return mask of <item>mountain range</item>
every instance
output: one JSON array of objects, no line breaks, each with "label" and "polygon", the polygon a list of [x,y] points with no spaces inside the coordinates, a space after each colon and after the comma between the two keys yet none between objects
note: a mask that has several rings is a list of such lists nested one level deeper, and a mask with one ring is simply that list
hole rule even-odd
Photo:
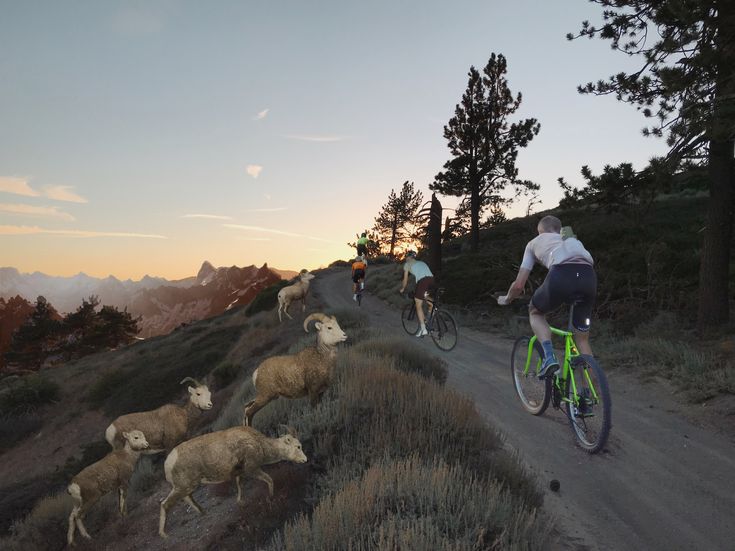
[{"label": "mountain range", "polygon": [[138,281],[126,280],[122,281],[112,276],[105,278],[95,278],[82,273],[69,277],[50,276],[39,272],[24,274],[13,268],[0,268],[0,355],[6,351],[13,331],[23,323],[33,310],[37,296],[43,296],[60,313],[74,312],[91,295],[98,296],[101,304],[128,310],[134,317],[139,317],[140,337],[145,338],[169,333],[180,325],[218,315],[231,308],[249,304],[260,291],[283,279],[295,276],[298,272],[273,269],[267,266],[227,267],[215,267],[206,260],[201,266],[196,276],[174,281],[147,276]]}]

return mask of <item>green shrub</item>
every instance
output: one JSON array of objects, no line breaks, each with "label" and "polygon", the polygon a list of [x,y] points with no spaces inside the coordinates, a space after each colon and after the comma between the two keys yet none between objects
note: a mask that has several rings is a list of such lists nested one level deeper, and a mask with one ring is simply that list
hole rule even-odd
[{"label": "green shrub", "polygon": [[263,311],[271,310],[277,307],[278,301],[277,296],[279,291],[291,282],[287,280],[283,280],[266,288],[259,292],[250,304],[246,307],[246,313],[249,317]]},{"label": "green shrub", "polygon": [[9,551],[27,551],[31,549],[41,551],[60,551],[66,547],[66,532],[68,517],[73,505],[71,498],[64,489],[57,494],[41,499],[24,519],[13,524],[10,530],[11,537],[0,539],[0,548]]},{"label": "green shrub", "polygon": [[56,401],[60,395],[60,388],[58,384],[37,374],[24,377],[7,388],[0,395],[0,416],[15,416],[27,414],[46,404]]},{"label": "green shrub", "polygon": [[108,398],[122,385],[126,382],[129,376],[123,369],[117,369],[108,372],[100,376],[92,385],[86,397],[87,400],[93,407],[98,408],[103,405]]}]

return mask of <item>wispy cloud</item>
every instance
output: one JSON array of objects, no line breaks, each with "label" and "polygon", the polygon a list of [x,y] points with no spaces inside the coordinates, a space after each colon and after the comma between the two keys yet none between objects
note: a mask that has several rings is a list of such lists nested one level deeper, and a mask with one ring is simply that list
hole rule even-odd
[{"label": "wispy cloud", "polygon": [[297,140],[313,142],[337,142],[346,140],[348,138],[345,136],[331,135],[286,135],[287,138]]},{"label": "wispy cloud", "polygon": [[264,242],[272,241],[272,239],[270,238],[262,238],[252,237],[240,236],[239,235],[238,240],[243,241]]},{"label": "wispy cloud", "polygon": [[48,185],[43,187],[41,192],[32,188],[29,183],[28,178],[20,177],[0,177],[0,192],[4,192],[19,195],[31,197],[39,197],[43,196],[50,199],[67,202],[82,203],[88,203],[87,199],[79,195],[73,191],[74,186],[54,185]]},{"label": "wispy cloud", "polygon": [[265,193],[263,195],[266,200],[270,201],[272,198],[271,194]]},{"label": "wispy cloud", "polygon": [[254,178],[257,178],[263,169],[263,166],[254,164],[251,164],[247,166],[246,170],[247,174],[248,174]]},{"label": "wispy cloud", "polygon": [[225,220],[232,220],[232,217],[228,216],[221,215],[205,214],[187,214],[182,216],[182,218],[193,219],[204,219]]},{"label": "wispy cloud", "polygon": [[267,108],[263,110],[257,113],[257,114],[254,118],[254,120],[262,120],[266,118],[271,108]]},{"label": "wispy cloud", "polygon": [[290,237],[294,237],[329,243],[334,243],[333,241],[313,236],[311,236],[285,231],[257,226],[233,224],[223,224],[224,227],[234,229],[252,231],[256,232],[269,233]]},{"label": "wispy cloud", "polygon": [[19,195],[33,197],[39,197],[41,193],[31,188],[26,178],[14,177],[0,177],[0,192],[4,192]]},{"label": "wispy cloud", "polygon": [[49,198],[61,201],[79,203],[88,203],[88,200],[73,192],[74,187],[70,186],[55,185],[57,186],[44,186],[43,191],[44,195]]},{"label": "wispy cloud", "polygon": [[70,214],[59,210],[59,207],[50,207],[36,206],[24,204],[0,204],[0,212],[25,216],[32,216],[49,217],[69,221],[73,221],[76,219]]},{"label": "wispy cloud", "polygon": [[140,238],[167,239],[166,236],[151,234],[144,234],[125,232],[107,232],[76,230],[51,230],[42,228],[35,226],[18,226],[0,225],[0,235],[35,235],[42,234],[57,235],[86,238],[97,237],[119,237]]},{"label": "wispy cloud", "polygon": [[288,210],[288,207],[276,207],[274,208],[266,208],[248,209],[247,212],[278,212]]}]

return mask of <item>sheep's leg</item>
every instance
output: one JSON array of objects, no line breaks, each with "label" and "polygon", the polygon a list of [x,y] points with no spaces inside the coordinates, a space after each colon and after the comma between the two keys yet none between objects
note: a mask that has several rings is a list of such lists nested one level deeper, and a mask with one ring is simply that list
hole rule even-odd
[{"label": "sheep's leg", "polygon": [[195,501],[192,494],[188,494],[184,499],[184,501],[197,511],[200,514],[204,514],[204,512],[200,505]]},{"label": "sheep's leg", "polygon": [[241,477],[239,475],[235,478],[237,490],[237,503],[241,503],[242,501]]},{"label": "sheep's leg", "polygon": [[75,505],[72,510],[69,517],[68,524],[67,541],[68,545],[75,545],[74,540],[74,534],[76,530],[76,514],[78,513],[79,507]]},{"label": "sheep's leg", "polygon": [[245,409],[244,414],[245,426],[252,426],[252,420],[256,412],[260,410],[272,400],[272,397],[260,396],[256,396],[255,400],[253,400]]},{"label": "sheep's leg", "polygon": [[125,517],[127,512],[126,509],[126,496],[127,492],[125,488],[121,486],[118,490],[119,496],[119,511],[121,516]]},{"label": "sheep's leg", "polygon": [[86,509],[83,505],[75,516],[75,521],[80,533],[87,539],[92,539],[85,527],[83,523],[83,518],[86,513]]},{"label": "sheep's leg", "polygon": [[186,494],[184,492],[173,488],[167,497],[163,501],[160,506],[159,529],[159,535],[164,538],[169,537],[165,532],[165,525],[168,508],[169,509]]},{"label": "sheep's leg", "polygon": [[273,481],[271,477],[260,468],[252,473],[251,477],[255,479],[261,480],[267,484],[270,496],[273,496],[274,490],[273,485]]},{"label": "sheep's leg", "polygon": [[284,309],[284,312],[289,319],[293,319],[293,318],[288,312],[288,307],[291,305],[287,305]]}]

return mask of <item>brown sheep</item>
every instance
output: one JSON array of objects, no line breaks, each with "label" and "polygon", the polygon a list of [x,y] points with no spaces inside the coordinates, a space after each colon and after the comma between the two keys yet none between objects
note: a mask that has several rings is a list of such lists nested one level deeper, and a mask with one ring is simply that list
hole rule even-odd
[{"label": "brown sheep", "polygon": [[253,373],[253,383],[256,389],[256,397],[244,406],[244,425],[249,426],[255,413],[277,397],[297,398],[309,395],[312,405],[316,405],[323,393],[328,388],[336,361],[337,344],[346,340],[347,336],[340,327],[335,318],[321,313],[315,313],[308,316],[304,322],[304,328],[307,333],[310,321],[316,320],[317,346],[307,348],[293,355],[274,356],[263,361]]},{"label": "brown sheep", "polygon": [[84,538],[91,539],[83,523],[83,519],[89,509],[99,498],[117,488],[119,499],[119,512],[124,517],[126,513],[126,494],[129,481],[141,452],[149,447],[143,432],[136,430],[122,433],[125,443],[121,449],[114,450],[100,460],[84,469],[73,478],[67,490],[72,497],[74,504],[68,523],[67,543],[74,546],[74,535],[77,527]]},{"label": "brown sheep", "polygon": [[151,448],[144,453],[149,454],[154,454],[170,450],[185,439],[195,419],[199,416],[201,411],[212,409],[211,393],[207,386],[188,376],[180,384],[190,381],[196,386],[188,386],[189,399],[184,407],[172,404],[168,404],[153,410],[122,415],[113,421],[106,430],[105,438],[115,450],[121,448],[123,444],[121,434],[134,428],[143,431],[147,438]]},{"label": "brown sheep", "polygon": [[300,443],[293,433],[279,438],[270,438],[250,427],[241,426],[198,436],[179,445],[168,455],[164,464],[165,479],[172,485],[172,490],[160,505],[159,536],[166,538],[165,527],[167,512],[175,503],[182,499],[202,515],[202,507],[194,501],[192,493],[201,484],[215,484],[235,479],[237,486],[237,503],[241,502],[241,488],[240,479],[244,477],[262,480],[268,485],[269,495],[273,495],[273,479],[260,467],[283,461],[303,463],[307,460]]}]

